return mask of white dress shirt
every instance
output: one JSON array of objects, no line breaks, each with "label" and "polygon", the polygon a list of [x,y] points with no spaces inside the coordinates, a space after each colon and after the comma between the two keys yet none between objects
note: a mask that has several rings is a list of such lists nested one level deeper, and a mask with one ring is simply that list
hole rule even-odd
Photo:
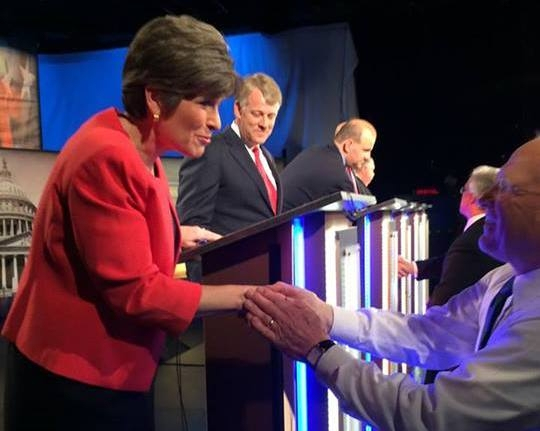
[{"label": "white dress shirt", "polygon": [[329,349],[321,358],[316,371],[318,378],[333,390],[346,412],[368,422],[382,431],[428,431],[540,430],[540,269],[516,277],[512,296],[507,301],[487,345],[477,352],[477,345],[491,300],[514,272],[510,265],[504,265],[488,273],[477,283],[450,299],[446,305],[430,307],[424,315],[404,315],[394,312],[375,309],[363,309],[356,312],[334,307],[334,323],[330,334],[334,339],[374,355],[431,369],[445,369],[456,367],[453,371],[440,372],[433,384],[425,385],[415,382],[409,375],[398,373],[389,376],[383,375],[376,364],[359,361],[339,346]]},{"label": "white dress shirt", "polygon": [[[275,188],[277,188],[276,181],[273,174],[269,164],[263,151],[261,149],[260,153],[260,159],[264,170],[268,178],[271,182]],[[238,136],[241,139],[240,131],[238,125],[234,121],[230,127]],[[253,152],[253,149],[248,146],[244,143],[245,148],[255,164],[255,156]]]},{"label": "white dress shirt", "polygon": [[464,232],[473,224],[477,221],[486,216],[484,215],[486,214],[478,214],[476,215],[471,217],[467,219],[467,221],[463,229],[463,233]]}]

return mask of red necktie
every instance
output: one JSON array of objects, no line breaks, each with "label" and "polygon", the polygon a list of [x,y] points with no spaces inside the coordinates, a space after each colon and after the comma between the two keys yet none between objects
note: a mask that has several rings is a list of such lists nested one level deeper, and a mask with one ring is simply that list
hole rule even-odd
[{"label": "red necktie", "polygon": [[276,189],[274,185],[268,177],[265,171],[261,162],[260,155],[260,148],[256,145],[252,150],[254,155],[255,161],[256,166],[264,182],[271,205],[274,215],[277,211],[277,193]]},{"label": "red necktie", "polygon": [[351,168],[347,166],[346,165],[346,170],[347,174],[353,185],[353,189],[355,193],[358,193],[358,189],[356,179],[354,174]]}]

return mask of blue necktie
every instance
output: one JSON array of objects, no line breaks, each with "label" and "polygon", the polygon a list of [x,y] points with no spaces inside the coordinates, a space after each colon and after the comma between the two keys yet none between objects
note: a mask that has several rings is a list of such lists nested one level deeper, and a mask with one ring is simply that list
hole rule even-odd
[{"label": "blue necktie", "polygon": [[478,349],[479,350],[485,347],[493,330],[496,321],[502,310],[505,303],[508,298],[512,293],[514,278],[513,277],[507,281],[493,299],[490,305],[488,310],[481,340],[479,344]]}]

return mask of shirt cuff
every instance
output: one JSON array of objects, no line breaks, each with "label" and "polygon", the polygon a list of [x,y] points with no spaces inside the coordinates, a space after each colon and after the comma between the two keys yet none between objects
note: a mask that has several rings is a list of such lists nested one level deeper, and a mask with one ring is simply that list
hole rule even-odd
[{"label": "shirt cuff", "polygon": [[315,371],[317,376],[324,382],[331,382],[335,377],[333,374],[336,369],[342,365],[352,360],[356,360],[353,356],[342,347],[338,345],[332,347],[321,356],[319,360]]},{"label": "shirt cuff", "polygon": [[339,340],[353,336],[357,329],[356,323],[358,318],[356,311],[347,309],[341,307],[333,306],[333,323],[331,328],[330,333],[331,338],[336,338]]}]

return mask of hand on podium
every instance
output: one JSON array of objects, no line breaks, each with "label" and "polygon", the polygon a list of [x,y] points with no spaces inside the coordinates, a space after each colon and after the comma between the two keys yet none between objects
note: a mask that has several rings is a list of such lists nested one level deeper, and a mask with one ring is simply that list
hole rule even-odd
[{"label": "hand on podium", "polygon": [[404,277],[410,275],[411,275],[416,278],[418,271],[417,266],[415,262],[414,261],[410,261],[401,256],[398,256],[398,276],[400,277]]},{"label": "hand on podium", "polygon": [[208,242],[214,241],[222,237],[222,236],[212,231],[199,226],[181,226],[181,245],[184,250],[192,248],[199,246]]}]

